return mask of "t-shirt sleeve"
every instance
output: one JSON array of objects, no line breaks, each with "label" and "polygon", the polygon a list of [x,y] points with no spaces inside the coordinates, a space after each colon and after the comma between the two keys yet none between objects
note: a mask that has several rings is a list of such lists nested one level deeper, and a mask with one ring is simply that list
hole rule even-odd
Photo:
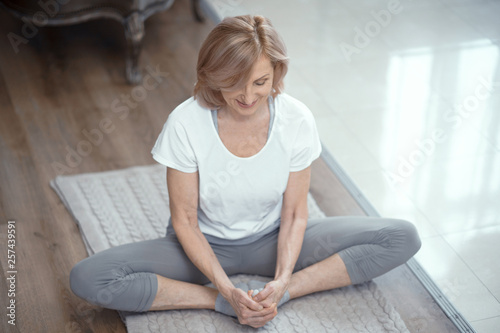
[{"label": "t-shirt sleeve", "polygon": [[311,165],[314,160],[319,157],[322,149],[321,143],[314,118],[309,110],[307,108],[307,113],[298,130],[292,151],[290,167],[291,172],[301,171]]},{"label": "t-shirt sleeve", "polygon": [[185,129],[180,122],[168,118],[151,152],[154,159],[158,162],[168,167],[176,169],[183,172],[190,173],[198,171],[196,156],[192,147]]}]

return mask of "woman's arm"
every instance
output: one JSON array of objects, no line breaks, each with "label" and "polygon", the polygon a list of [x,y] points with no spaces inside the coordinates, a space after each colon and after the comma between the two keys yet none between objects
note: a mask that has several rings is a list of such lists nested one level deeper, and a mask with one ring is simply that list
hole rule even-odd
[{"label": "woman's arm", "polygon": [[286,190],[284,194],[280,228],[278,239],[278,246],[277,265],[275,275],[275,280],[280,280],[288,285],[301,249],[308,218],[307,198],[310,182],[310,167],[298,172],[291,172],[289,178]]},{"label": "woman's arm", "polygon": [[171,216],[172,225],[176,233],[178,239],[187,255],[192,262],[216,287],[224,298],[229,302],[236,312],[241,323],[259,327],[265,324],[265,320],[260,326],[261,317],[268,316],[271,312],[266,309],[262,311],[262,306],[250,298],[248,294],[239,289],[235,288],[224,271],[210,245],[199,228],[197,214],[199,185],[198,182],[198,173],[185,173],[171,168],[167,168],[167,182],[169,195]]},{"label": "woman's arm", "polygon": [[185,173],[171,168],[167,168],[167,183],[169,195],[171,216],[172,225],[176,233],[178,239],[189,258],[193,263],[216,287],[223,295],[229,294],[230,290],[234,287],[222,268],[211,247],[199,228],[197,215],[198,199],[198,173]]},{"label": "woman's arm", "polygon": [[301,249],[308,218],[307,198],[310,182],[310,167],[300,171],[290,173],[287,187],[284,194],[280,228],[278,239],[277,265],[274,280],[267,284],[265,288],[253,299],[267,307],[273,303],[278,303],[287,289],[290,279]]}]

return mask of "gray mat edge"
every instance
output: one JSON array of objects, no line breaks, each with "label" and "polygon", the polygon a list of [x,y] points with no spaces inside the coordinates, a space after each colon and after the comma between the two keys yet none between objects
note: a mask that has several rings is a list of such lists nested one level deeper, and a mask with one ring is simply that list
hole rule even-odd
[{"label": "gray mat edge", "polygon": [[[460,332],[477,333],[465,318],[455,307],[436,284],[415,258],[411,258],[405,265],[409,268],[450,320],[457,328]],[[323,144],[322,146],[322,152],[320,156],[325,162],[332,172],[337,176],[339,180],[353,197],[358,204],[368,216],[380,217],[381,216],[360,190],[357,186]]]}]

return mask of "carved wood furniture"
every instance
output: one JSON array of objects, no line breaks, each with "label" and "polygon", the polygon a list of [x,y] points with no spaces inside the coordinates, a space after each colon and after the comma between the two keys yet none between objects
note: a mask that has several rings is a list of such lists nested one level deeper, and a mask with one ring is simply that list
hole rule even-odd
[{"label": "carved wood furniture", "polygon": [[[144,21],[152,15],[160,11],[166,10],[173,4],[174,0],[0,0],[0,4],[11,13],[25,22],[29,22],[37,26],[59,26],[76,24],[94,19],[105,18],[110,18],[121,22],[124,27],[127,44],[126,67],[126,77],[131,84],[138,84],[142,78],[141,73],[138,67],[138,62],[144,35]],[[198,10],[198,0],[190,0],[195,19],[201,21],[201,16]]]}]

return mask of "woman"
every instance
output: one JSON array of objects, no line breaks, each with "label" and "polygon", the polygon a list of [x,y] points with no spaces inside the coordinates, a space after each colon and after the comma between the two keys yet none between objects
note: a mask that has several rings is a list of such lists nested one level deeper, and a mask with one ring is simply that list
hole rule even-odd
[{"label": "woman", "polygon": [[[289,300],[315,292],[365,282],[405,262],[419,250],[420,240],[412,224],[400,220],[359,217],[332,217],[308,221],[307,197],[310,181],[310,164],[320,155],[321,147],[313,117],[305,105],[282,92],[288,61],[284,44],[268,20],[260,16],[242,16],[225,19],[210,33],[200,50],[197,68],[198,81],[192,97],[176,108],[169,117],[152,151],[153,157],[167,167],[167,182],[170,199],[171,221],[165,238],[119,246],[96,254],[77,264],[70,274],[71,287],[75,294],[95,304],[114,309],[132,311],[199,308],[210,309],[239,318],[240,323],[256,327],[263,326],[277,315],[277,307]],[[240,273],[255,274],[274,278],[267,284],[255,281],[234,286],[227,276]],[[210,281],[216,288],[204,287]]]}]

